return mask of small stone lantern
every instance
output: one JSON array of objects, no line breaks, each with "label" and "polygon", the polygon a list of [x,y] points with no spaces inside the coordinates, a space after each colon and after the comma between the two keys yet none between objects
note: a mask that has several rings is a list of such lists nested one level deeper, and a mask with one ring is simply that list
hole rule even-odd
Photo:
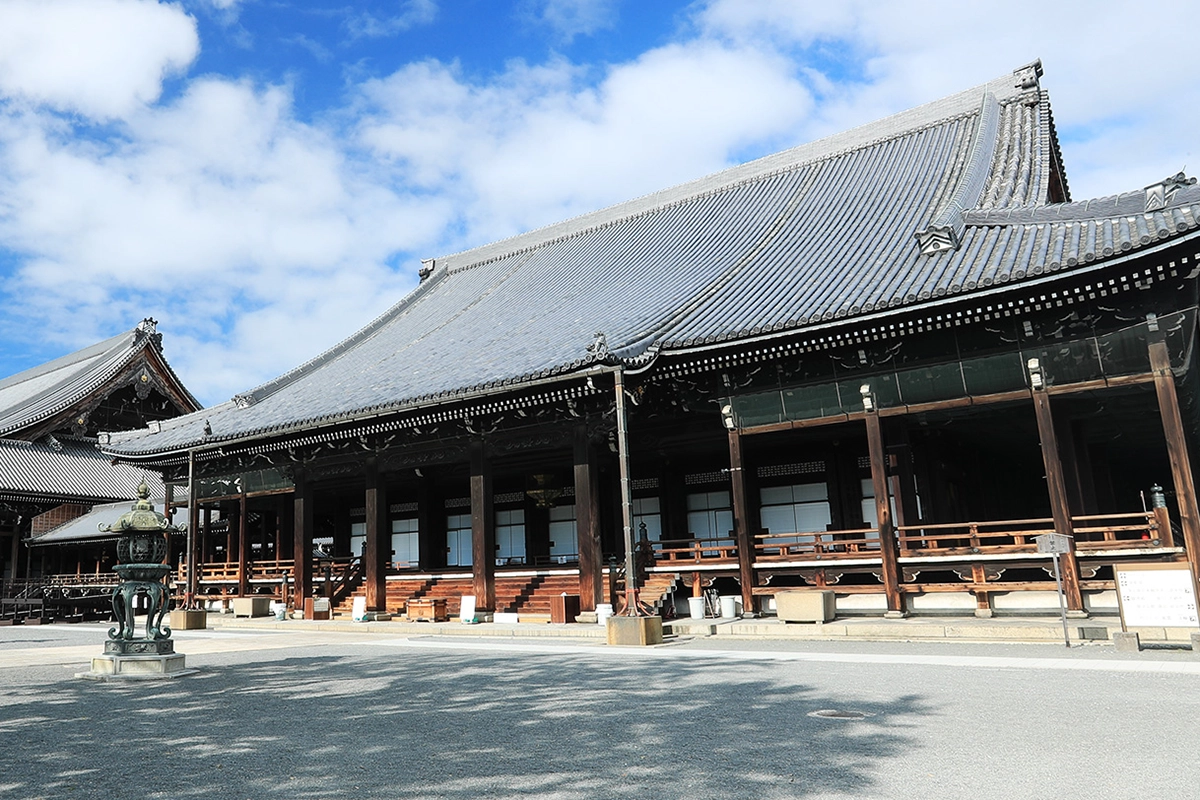
[{"label": "small stone lantern", "polygon": [[[79,677],[97,679],[174,677],[195,672],[185,668],[185,655],[175,653],[170,628],[163,624],[169,598],[164,579],[171,570],[170,565],[163,563],[167,555],[167,535],[183,530],[155,511],[149,499],[149,489],[144,481],[137,488],[138,499],[129,511],[111,525],[101,523],[98,530],[120,534],[117,544],[117,563],[114,567],[122,582],[113,590],[112,603],[117,625],[109,630],[103,656],[92,658],[91,673],[80,673]],[[136,636],[135,601],[140,595],[149,598],[144,636]]]}]

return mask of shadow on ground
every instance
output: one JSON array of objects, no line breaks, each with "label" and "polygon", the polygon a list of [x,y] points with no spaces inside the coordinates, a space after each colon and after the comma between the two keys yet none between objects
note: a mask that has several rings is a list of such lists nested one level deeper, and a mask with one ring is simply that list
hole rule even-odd
[{"label": "shadow on ground", "polygon": [[[0,797],[443,798],[658,798],[731,797],[774,798],[871,794],[874,776],[913,745],[905,727],[929,710],[918,696],[877,704],[821,695],[794,674],[795,666],[733,661],[617,661],[609,655],[513,654],[366,647],[334,656],[280,651],[254,663],[228,663],[170,683],[98,684],[67,680],[0,697],[0,740],[4,741]],[[808,716],[823,708],[864,712],[866,719],[844,720]]]}]

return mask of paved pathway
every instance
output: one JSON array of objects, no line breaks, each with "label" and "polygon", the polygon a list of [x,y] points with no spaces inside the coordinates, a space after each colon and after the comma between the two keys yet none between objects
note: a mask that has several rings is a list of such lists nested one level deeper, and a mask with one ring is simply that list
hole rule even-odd
[{"label": "paved pathway", "polygon": [[1200,660],[1184,649],[1118,655],[1111,646],[794,641],[683,639],[656,648],[610,648],[593,639],[450,636],[318,630],[301,624],[281,631],[239,627],[179,632],[177,647],[200,673],[172,681],[131,684],[91,683],[72,678],[101,647],[106,625],[0,628],[0,800],[8,798],[570,798],[1065,798],[1190,797],[1200,779],[1194,753],[1200,742]]}]

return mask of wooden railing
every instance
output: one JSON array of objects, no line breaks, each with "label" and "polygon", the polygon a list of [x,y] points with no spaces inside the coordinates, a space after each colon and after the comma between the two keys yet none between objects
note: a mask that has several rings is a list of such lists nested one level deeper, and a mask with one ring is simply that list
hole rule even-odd
[{"label": "wooden railing", "polygon": [[[897,538],[901,555],[962,555],[982,553],[1013,553],[1036,552],[1035,536],[1054,532],[1053,520],[1049,518],[905,526],[897,528]],[[1170,535],[1160,538],[1159,523],[1154,512],[1132,512],[1134,513],[1078,516],[1072,518],[1076,550],[1138,549],[1170,545]]]},{"label": "wooden railing", "polygon": [[[898,527],[896,537],[900,556],[959,556],[981,554],[1036,553],[1035,536],[1054,531],[1052,518],[915,525]],[[756,562],[781,562],[812,559],[829,560],[879,557],[879,535],[876,528],[862,528],[838,531],[765,533],[754,536],[754,557]],[[1072,518],[1076,549],[1082,552],[1115,549],[1149,549],[1172,545],[1170,534],[1161,530],[1166,518],[1154,512],[1133,512],[1124,514],[1083,515]],[[730,539],[686,539],[654,542],[655,562],[673,565],[735,563],[737,559],[736,543]]]},{"label": "wooden railing", "polygon": [[[247,566],[249,580],[282,580],[285,573],[292,574],[295,564],[293,559],[249,562]],[[239,578],[237,562],[203,563],[199,569],[197,579],[201,582],[237,582]],[[181,562],[177,570],[176,577],[177,582],[185,582],[187,575],[186,562]]]},{"label": "wooden railing", "polygon": [[873,527],[840,531],[762,534],[755,537],[755,558],[759,561],[780,561],[801,558],[840,558],[873,557],[879,552],[879,533]]},{"label": "wooden railing", "polygon": [[710,562],[736,561],[737,555],[736,543],[732,539],[724,538],[722,539],[698,539],[664,540],[652,543],[655,561],[663,561],[675,564],[694,564]]}]

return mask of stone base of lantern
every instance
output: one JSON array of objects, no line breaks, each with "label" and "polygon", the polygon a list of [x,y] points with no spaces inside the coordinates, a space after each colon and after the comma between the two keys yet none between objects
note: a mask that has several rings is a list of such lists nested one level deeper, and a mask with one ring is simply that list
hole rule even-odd
[{"label": "stone base of lantern", "polygon": [[92,659],[90,672],[77,673],[76,677],[90,680],[109,681],[169,679],[197,673],[196,669],[187,669],[184,654],[174,653],[172,640],[150,641],[144,640],[112,641],[105,642],[105,654]]}]

